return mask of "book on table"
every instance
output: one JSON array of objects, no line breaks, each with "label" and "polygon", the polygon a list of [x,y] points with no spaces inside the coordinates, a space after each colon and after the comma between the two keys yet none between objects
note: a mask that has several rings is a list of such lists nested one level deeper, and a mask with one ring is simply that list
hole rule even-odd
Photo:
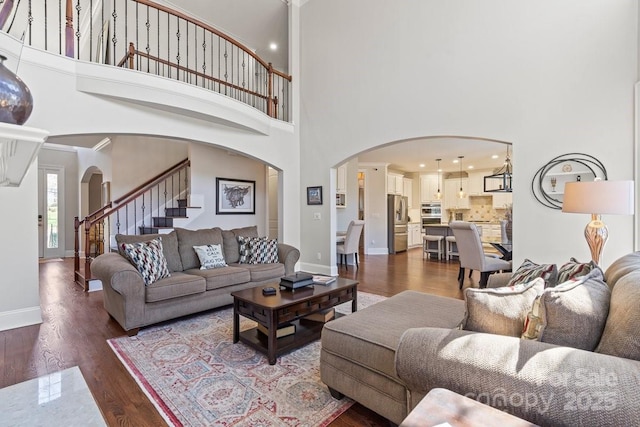
[{"label": "book on table", "polygon": [[325,323],[331,320],[335,317],[335,308],[328,308],[306,316],[303,319],[312,321]]},{"label": "book on table", "polygon": [[[280,326],[277,330],[276,334],[276,338],[279,338],[295,334],[296,326],[293,324],[287,324]],[[257,327],[258,331],[265,335],[268,335],[268,328],[258,323]]]},{"label": "book on table", "polygon": [[280,285],[292,289],[296,289],[300,287],[307,286],[313,284],[313,275],[308,273],[298,272],[281,278]]},{"label": "book on table", "polygon": [[316,284],[327,285],[332,283],[336,281],[337,278],[335,277],[323,275],[313,275],[313,283]]}]

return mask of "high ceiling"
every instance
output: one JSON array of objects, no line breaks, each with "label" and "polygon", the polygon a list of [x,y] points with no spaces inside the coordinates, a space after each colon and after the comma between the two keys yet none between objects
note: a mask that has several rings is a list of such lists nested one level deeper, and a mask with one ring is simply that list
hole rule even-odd
[{"label": "high ceiling", "polygon": [[[465,156],[462,160],[462,169],[466,171],[471,166],[475,169],[493,169],[503,165],[507,152],[507,144],[499,142],[470,138],[438,137],[436,138],[421,138],[393,144],[358,155],[358,162],[388,163],[390,168],[405,172],[435,172],[437,168],[436,159],[441,158],[440,166],[443,172],[457,172],[460,167],[459,163],[452,163],[460,156]],[[419,166],[424,163],[424,167]]]},{"label": "high ceiling", "polygon": [[[260,57],[267,62],[271,62],[276,69],[288,73],[288,0],[165,0],[161,2],[175,9],[182,11],[203,21],[224,32],[254,51]],[[270,43],[276,43],[278,48],[274,51],[270,49]]]}]

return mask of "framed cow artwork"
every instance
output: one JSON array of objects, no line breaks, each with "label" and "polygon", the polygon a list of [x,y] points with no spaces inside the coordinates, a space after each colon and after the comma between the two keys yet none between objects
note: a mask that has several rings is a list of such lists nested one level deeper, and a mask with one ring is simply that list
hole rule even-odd
[{"label": "framed cow artwork", "polygon": [[240,180],[225,178],[216,178],[217,195],[216,200],[216,214],[255,214],[255,181]]}]

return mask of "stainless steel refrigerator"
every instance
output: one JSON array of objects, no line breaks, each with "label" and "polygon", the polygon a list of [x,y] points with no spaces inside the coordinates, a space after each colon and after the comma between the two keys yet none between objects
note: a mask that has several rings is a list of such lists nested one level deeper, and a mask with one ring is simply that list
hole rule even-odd
[{"label": "stainless steel refrigerator", "polygon": [[387,214],[388,238],[388,248],[389,254],[395,254],[395,253],[407,250],[408,238],[408,198],[404,196],[394,195],[388,195],[387,206],[388,210]]}]

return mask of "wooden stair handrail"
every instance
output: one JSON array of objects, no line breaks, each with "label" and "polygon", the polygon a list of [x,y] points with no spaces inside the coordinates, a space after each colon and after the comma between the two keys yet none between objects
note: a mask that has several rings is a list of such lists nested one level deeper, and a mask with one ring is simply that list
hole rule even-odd
[{"label": "wooden stair handrail", "polygon": [[[187,158],[150,179],[141,184],[117,199],[112,202],[115,204],[121,204],[126,199],[131,199],[136,197],[159,181],[163,180],[165,178],[183,168],[190,166],[190,160]],[[135,197],[131,197],[134,195],[135,193]]]}]

